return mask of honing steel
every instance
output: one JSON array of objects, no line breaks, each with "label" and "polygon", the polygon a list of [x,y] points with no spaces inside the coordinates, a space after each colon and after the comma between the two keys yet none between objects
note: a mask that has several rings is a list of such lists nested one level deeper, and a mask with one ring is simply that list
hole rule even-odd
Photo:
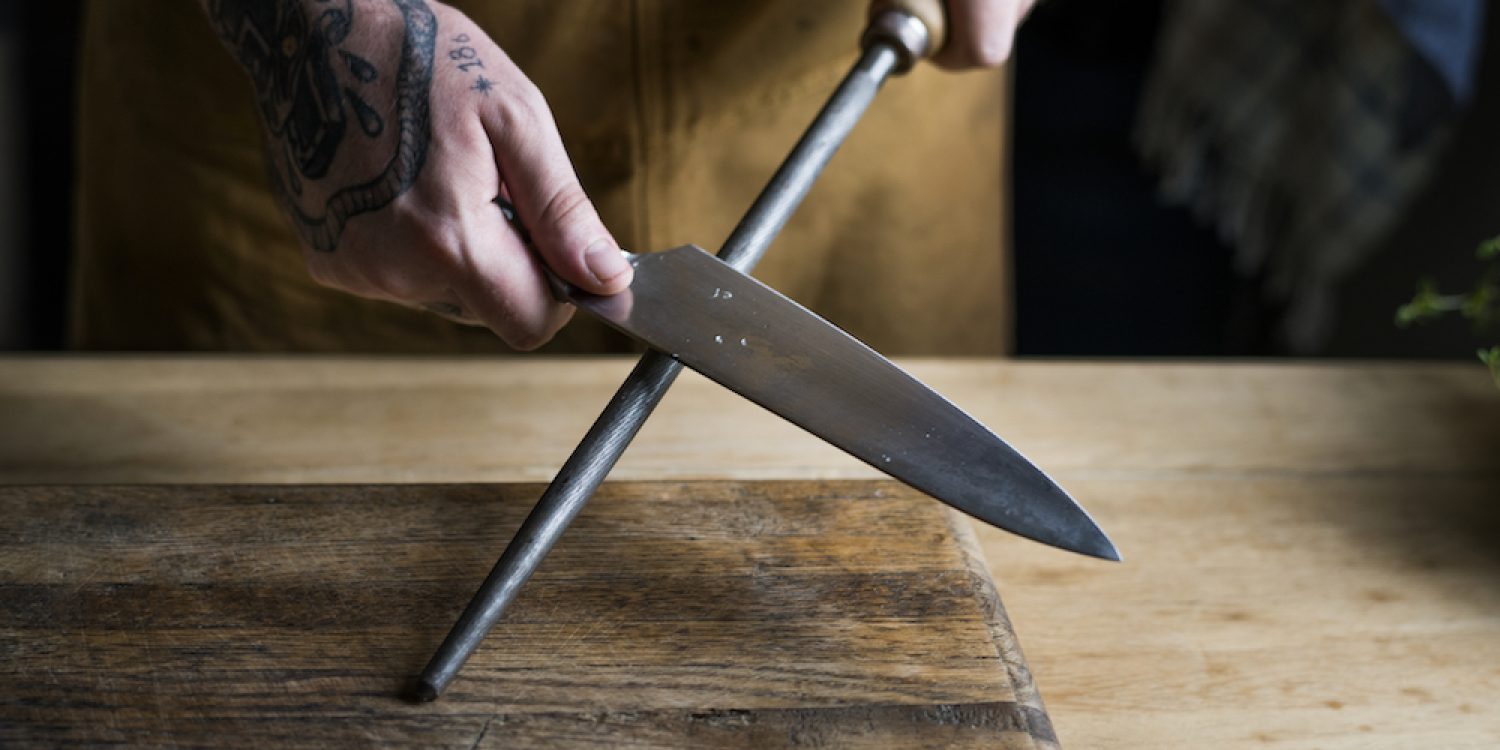
[{"label": "honing steel", "polygon": [[556,476],[412,688],[415,698],[432,701],[444,690],[605,477],[685,364],[887,473],[983,521],[1045,543],[1105,559],[1119,560],[1115,547],[1081,507],[1039,469],[971,417],[865,345],[794,302],[747,276],[889,76],[903,73],[943,44],[943,21],[940,0],[894,0],[870,17],[859,59],[715,257],[691,245],[660,253],[627,256],[636,270],[630,289],[605,298],[562,287],[559,291],[577,305],[654,348],[645,354]]}]

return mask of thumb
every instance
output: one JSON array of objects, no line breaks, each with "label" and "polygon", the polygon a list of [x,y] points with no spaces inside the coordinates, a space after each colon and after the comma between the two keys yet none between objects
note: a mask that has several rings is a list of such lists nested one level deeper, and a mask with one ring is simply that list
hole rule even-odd
[{"label": "thumb", "polygon": [[634,273],[579,183],[552,118],[539,93],[530,93],[485,114],[484,125],[495,151],[502,180],[543,261],[558,276],[584,290],[599,294],[613,294],[627,289]]}]

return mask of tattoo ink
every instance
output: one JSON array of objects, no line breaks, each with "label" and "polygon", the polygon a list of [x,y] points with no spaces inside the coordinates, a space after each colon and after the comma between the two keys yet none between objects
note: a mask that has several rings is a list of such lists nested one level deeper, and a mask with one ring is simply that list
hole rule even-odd
[{"label": "tattoo ink", "polygon": [[[333,252],[350,217],[384,208],[413,185],[423,166],[430,140],[429,104],[437,35],[437,19],[423,0],[369,0],[356,6],[355,0],[210,0],[210,21],[235,57],[251,76],[267,135],[266,161],[269,179],[300,235],[315,250]],[[373,60],[381,48],[365,49],[355,42],[362,38],[400,48],[393,76]],[[389,14],[362,12],[371,4],[387,4],[400,12],[400,23],[391,23]],[[378,34],[352,34],[362,22],[383,22]]]},{"label": "tattoo ink", "polygon": [[340,50],[339,53],[350,73],[358,80],[365,83],[374,82],[378,76],[378,71],[369,61],[351,52]]},{"label": "tattoo ink", "polygon": [[383,131],[384,123],[378,112],[353,91],[346,89],[345,94],[353,108],[365,135],[372,138],[378,137]]},{"label": "tattoo ink", "polygon": [[[467,74],[475,70],[483,71],[484,65],[475,48],[469,45],[471,38],[466,34],[461,33],[450,38],[450,44],[455,45],[449,49],[447,54],[450,61],[459,72]],[[481,71],[469,88],[487,97],[494,86],[492,81],[488,80]]]}]

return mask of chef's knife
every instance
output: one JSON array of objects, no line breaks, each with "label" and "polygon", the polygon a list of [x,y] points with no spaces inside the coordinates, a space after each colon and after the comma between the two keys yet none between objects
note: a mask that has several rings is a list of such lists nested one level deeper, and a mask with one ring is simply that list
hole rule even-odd
[{"label": "chef's knife", "polygon": [[[683,363],[654,349],[643,356],[559,470],[420,675],[412,684],[410,694],[420,700],[433,700],[443,692],[591,496],[680,372]],[[747,271],[755,265],[888,78],[910,70],[916,62],[944,47],[945,18],[941,0],[878,0],[873,5],[861,43],[862,53],[727,239],[718,257],[735,269]]]},{"label": "chef's knife", "polygon": [[1087,513],[1052,479],[986,427],[871,348],[804,307],[693,245],[662,252],[626,255],[635,272],[630,288],[613,296],[594,296],[553,278],[554,291],[585,311],[886,473],[985,522],[1039,542],[1103,559],[1120,560],[1117,549]]}]

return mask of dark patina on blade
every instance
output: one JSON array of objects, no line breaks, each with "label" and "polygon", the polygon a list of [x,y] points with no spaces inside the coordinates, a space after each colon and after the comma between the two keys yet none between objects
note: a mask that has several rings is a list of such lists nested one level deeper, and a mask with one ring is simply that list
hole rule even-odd
[{"label": "dark patina on blade", "polygon": [[569,289],[571,301],[612,325],[882,471],[985,522],[1040,542],[1098,558],[1120,560],[1115,547],[1088,514],[1052,479],[987,428],[866,345],[800,305],[693,245],[662,252],[628,256],[636,271],[630,289],[606,298]]}]

